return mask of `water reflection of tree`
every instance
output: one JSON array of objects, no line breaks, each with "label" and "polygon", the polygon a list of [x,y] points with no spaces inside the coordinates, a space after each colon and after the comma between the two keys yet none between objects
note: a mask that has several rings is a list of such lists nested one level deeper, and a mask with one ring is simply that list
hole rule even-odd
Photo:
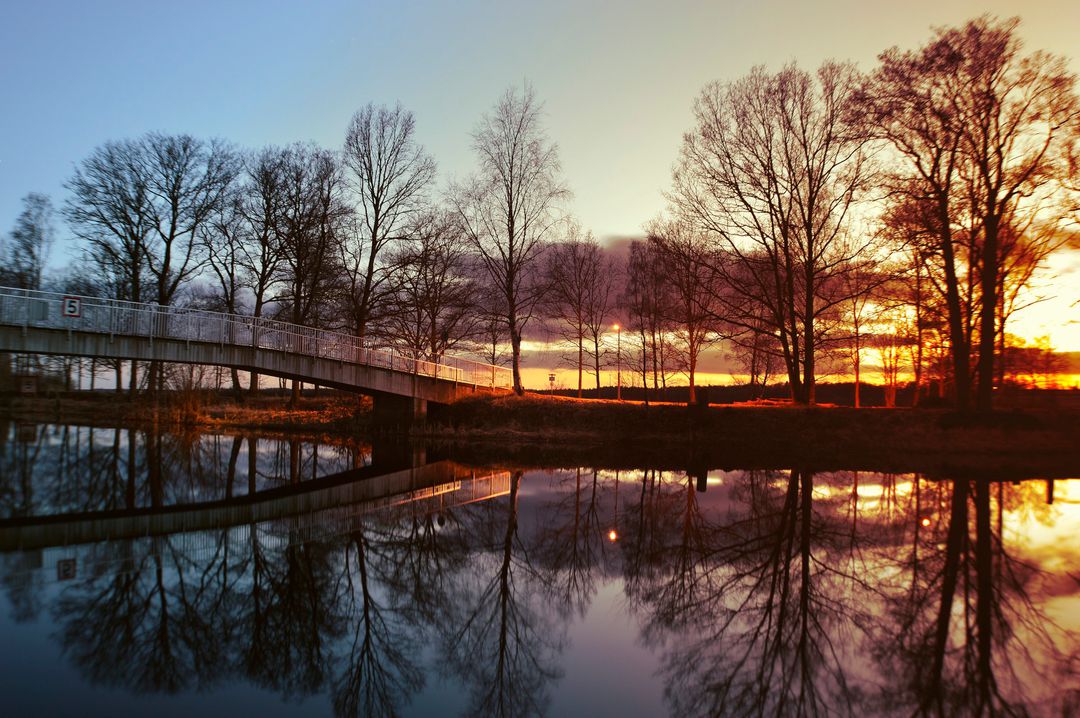
[{"label": "water reflection of tree", "polygon": [[553,586],[559,606],[568,615],[583,616],[596,592],[597,570],[602,567],[605,555],[607,530],[600,513],[600,487],[599,470],[592,469],[590,478],[583,481],[583,470],[579,467],[572,473],[558,473],[559,489],[554,500],[539,508],[545,518],[543,528],[538,534],[535,553],[540,564],[551,573]]},{"label": "water reflection of tree", "polygon": [[[327,677],[333,641],[343,633],[344,625],[337,610],[337,572],[334,565],[337,557],[330,544],[293,539],[290,535],[270,556],[263,546],[254,554],[252,593],[245,629],[251,643],[244,657],[245,672],[257,684],[278,692],[290,699],[310,694],[321,689]],[[259,532],[255,530],[253,541],[258,541]]]},{"label": "water reflection of tree", "polygon": [[[910,590],[891,599],[876,653],[884,673],[897,677],[884,692],[884,704],[910,705],[921,715],[1025,715],[1038,704],[1041,711],[1062,713],[1066,705],[1051,706],[1076,688],[1075,652],[1062,653],[1061,646],[1075,646],[1075,638],[1051,622],[1038,604],[1040,572],[1011,555],[1002,539],[1000,518],[995,523],[993,494],[997,493],[999,509],[1007,488],[984,481],[961,480],[927,485],[916,477],[915,494],[922,502],[924,492],[946,505],[945,522],[923,528],[921,520],[913,521],[909,548],[902,567],[910,577]],[[1046,686],[1050,685],[1057,696],[1046,695]]]},{"label": "water reflection of tree", "polygon": [[[364,449],[358,445],[326,446],[293,438],[287,441],[262,439],[264,450],[260,456],[258,438],[186,432],[162,432],[152,425],[142,428],[100,428],[62,425],[7,425],[4,441],[0,442],[0,517],[30,516],[64,512],[104,511],[222,499],[234,496],[237,485],[246,473],[249,493],[259,488],[321,477],[363,464]],[[248,459],[241,461],[246,442]]]},{"label": "water reflection of tree", "polygon": [[375,588],[376,577],[371,572],[384,562],[379,553],[384,543],[378,533],[371,537],[362,526],[357,526],[349,535],[344,554],[344,571],[347,589],[342,593],[338,609],[351,634],[351,645],[332,688],[335,713],[340,716],[397,715],[397,707],[406,703],[423,684],[423,674],[416,661],[420,652],[420,641],[412,623],[400,612],[393,609],[390,599],[377,595]]},{"label": "water reflection of tree", "polygon": [[[505,716],[543,715],[546,709],[549,684],[561,675],[555,660],[564,643],[563,627],[555,623],[552,614],[546,610],[550,598],[547,577],[533,564],[518,532],[518,495],[522,472],[513,472],[509,499],[475,507],[465,528],[477,541],[470,540],[475,558],[463,576],[457,596],[457,612],[447,616],[448,621],[443,633],[443,650],[450,670],[468,686],[470,697],[468,715]],[[504,526],[500,536],[496,529]]]},{"label": "water reflection of tree", "polygon": [[219,559],[216,555],[203,572],[185,577],[187,559],[166,538],[113,543],[115,565],[109,572],[91,574],[62,593],[53,610],[65,652],[92,682],[127,687],[138,692],[175,692],[185,688],[216,683],[220,677],[222,652],[213,648],[222,635],[228,635],[227,617],[204,605],[204,580]]},{"label": "water reflection of tree", "polygon": [[675,715],[801,715],[853,710],[861,699],[860,688],[847,680],[843,633],[849,633],[863,620],[858,602],[846,603],[840,598],[866,588],[850,569],[851,550],[840,551],[845,529],[813,511],[813,473],[793,470],[785,478],[770,472],[746,472],[740,492],[744,509],[723,522],[703,516],[689,480],[675,544],[664,547],[662,552],[674,558],[632,598],[645,612],[644,638],[652,645],[666,645],[662,671],[666,681],[665,695]]},{"label": "water reflection of tree", "polygon": [[[553,484],[555,492],[521,493],[522,473],[511,477],[509,496],[426,515],[404,508],[348,518],[335,538],[313,537],[310,520],[291,519],[218,531],[101,544],[52,607],[65,653],[91,681],[143,691],[180,691],[243,678],[292,700],[327,690],[338,715],[396,715],[422,687],[428,659],[468,689],[470,715],[535,715],[545,712],[569,621],[587,611],[603,571],[622,568],[628,600],[641,612],[644,644],[659,651],[667,699],[674,715],[863,713],[1008,714],[1046,707],[1020,690],[1023,679],[1073,665],[1053,649],[1054,632],[1042,614],[1039,573],[1012,555],[1001,533],[1003,501],[1011,513],[1046,495],[1042,486],[928,481],[919,477],[750,471],[702,494],[684,475],[645,472],[619,494],[620,563],[603,558],[612,487],[594,472],[563,473]],[[239,440],[174,444],[165,438],[144,456],[161,458],[162,501],[183,498],[172,485],[203,470],[189,491],[221,495],[222,474],[194,466],[202,460],[228,475],[244,463]],[[128,437],[105,432],[95,441],[95,457],[117,455],[121,485],[126,481]],[[106,469],[103,481],[77,472],[77,451],[61,462],[98,501],[114,495]],[[150,501],[149,478],[137,478],[137,499]]]},{"label": "water reflection of tree", "polygon": [[632,521],[626,545],[627,596],[643,613],[643,637],[648,645],[661,649],[665,694],[674,715],[792,715],[888,713],[1007,715],[1047,709],[1046,696],[1025,695],[1023,683],[1031,679],[1040,692],[1051,686],[1075,685],[1074,656],[1061,654],[1059,646],[1075,645],[1075,638],[1056,631],[1038,603],[1038,572],[1009,554],[1000,538],[1001,512],[995,517],[994,495],[1016,505],[1020,500],[1008,492],[1031,490],[979,482],[932,483],[882,474],[880,487],[861,486],[857,476],[793,471],[785,476],[772,472],[746,472],[728,495],[734,506],[726,518],[702,507],[687,485],[672,483],[659,492],[646,475],[638,504],[628,508],[622,519]]}]

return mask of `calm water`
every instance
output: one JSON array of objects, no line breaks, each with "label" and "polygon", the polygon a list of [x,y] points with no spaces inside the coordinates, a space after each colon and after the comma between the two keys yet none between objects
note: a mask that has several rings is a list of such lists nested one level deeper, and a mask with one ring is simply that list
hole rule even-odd
[{"label": "calm water", "polygon": [[609,716],[1015,714],[1071,715],[1080,709],[1080,545],[1080,480],[1000,482],[867,472],[718,471],[694,477],[678,472],[571,469],[548,471],[471,467],[399,450],[237,436],[180,436],[98,428],[0,425],[0,715],[492,715]]}]

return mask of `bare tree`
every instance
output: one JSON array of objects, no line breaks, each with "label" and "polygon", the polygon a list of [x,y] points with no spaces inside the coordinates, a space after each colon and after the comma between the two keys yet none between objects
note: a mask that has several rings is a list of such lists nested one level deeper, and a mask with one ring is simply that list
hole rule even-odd
[{"label": "bare tree", "polygon": [[404,242],[392,257],[389,270],[388,312],[382,320],[387,336],[411,356],[437,362],[443,354],[475,336],[480,320],[475,304],[475,289],[468,271],[468,245],[462,238],[456,216],[441,212],[430,212],[414,221],[409,233],[412,239]]},{"label": "bare tree", "polygon": [[549,315],[556,320],[563,338],[575,344],[578,379],[578,397],[581,398],[585,358],[586,353],[592,360],[597,392],[600,388],[600,375],[603,351],[602,340],[606,332],[608,320],[614,307],[614,290],[618,271],[612,261],[605,261],[603,251],[590,232],[581,237],[579,228],[573,225],[567,241],[553,245],[548,255],[547,275],[546,282],[549,287],[547,306]]},{"label": "bare tree", "polygon": [[1041,52],[1021,56],[1016,20],[996,21],[984,16],[959,28],[941,28],[927,45],[909,53],[894,48],[881,55],[881,63],[863,97],[859,112],[873,123],[876,134],[900,156],[904,168],[891,176],[890,189],[913,210],[910,217],[923,229],[926,254],[940,280],[940,291],[945,298],[957,406],[967,408],[972,401],[973,374],[977,409],[991,409],[1003,255],[1003,234],[1043,203],[1042,216],[1067,217],[1071,207],[1055,198],[1074,172],[1080,107],[1075,90],[1075,76],[1067,72],[1063,60]]},{"label": "bare tree", "polygon": [[416,141],[414,116],[400,105],[390,108],[369,104],[353,115],[345,140],[344,163],[352,172],[352,194],[357,204],[353,234],[339,245],[346,283],[344,302],[348,312],[350,330],[363,338],[383,296],[386,273],[378,263],[379,254],[393,241],[398,240],[424,209],[426,193],[435,176],[435,162]]},{"label": "bare tree", "polygon": [[[103,285],[110,289],[112,298],[139,302],[150,289],[147,285],[147,246],[152,224],[148,185],[140,158],[141,150],[138,142],[127,140],[119,142],[108,142],[94,149],[90,156],[76,166],[75,174],[65,185],[70,193],[63,211],[75,235],[84,242],[84,250],[90,263],[95,266]],[[128,391],[133,395],[138,385],[136,363],[132,360]],[[120,369],[118,364],[116,381],[120,382]]]},{"label": "bare tree", "polygon": [[3,253],[4,265],[0,270],[5,282],[20,288],[33,289],[41,289],[44,269],[48,259],[55,236],[55,227],[53,223],[53,207],[49,196],[39,193],[31,192],[22,199],[23,207],[9,236],[8,245]]},{"label": "bare tree", "polygon": [[764,316],[761,316],[758,325],[733,334],[728,349],[728,356],[742,370],[746,377],[746,382],[750,389],[750,399],[760,399],[764,397],[770,380],[776,374],[782,363],[782,357],[777,343]]},{"label": "bare tree", "polygon": [[623,305],[630,319],[630,328],[638,334],[642,349],[641,366],[643,385],[647,387],[647,376],[650,372],[654,390],[666,387],[669,347],[668,334],[671,297],[671,288],[665,276],[655,243],[636,240],[632,245],[627,266]]},{"label": "bare tree", "polygon": [[844,300],[840,306],[842,314],[841,323],[846,327],[845,348],[852,366],[854,383],[854,406],[858,409],[861,405],[862,352],[867,348],[868,328],[878,319],[883,306],[890,302],[883,302],[884,293],[878,291],[888,283],[892,275],[883,265],[865,262],[852,264],[837,280],[842,283]]},{"label": "bare tree", "polygon": [[[220,141],[204,142],[186,135],[171,136],[151,132],[140,139],[105,143],[79,165],[67,186],[71,193],[64,211],[77,236],[83,239],[94,262],[111,276],[119,298],[142,302],[148,295],[163,306],[171,303],[181,285],[197,272],[201,264],[196,237],[199,228],[220,205],[236,173],[235,153]],[[136,372],[133,365],[131,375],[132,388],[136,387]]]},{"label": "bare tree", "polygon": [[722,338],[717,284],[719,279],[716,269],[717,262],[710,258],[711,246],[704,235],[687,222],[676,220],[656,220],[648,228],[648,241],[655,247],[665,279],[671,287],[671,302],[667,305],[669,319],[677,340],[676,346],[689,380],[689,403],[696,401],[696,375],[699,358],[705,349]]},{"label": "bare tree", "polygon": [[762,314],[754,309],[748,317],[739,314],[756,304],[764,305],[771,330],[781,347],[794,400],[801,403],[815,402],[816,355],[822,332],[818,322],[844,299],[841,284],[834,279],[842,268],[869,255],[868,242],[854,238],[848,230],[849,216],[867,180],[865,133],[851,109],[858,85],[858,74],[851,65],[824,63],[813,76],[791,64],[773,76],[760,67],[733,84],[710,83],[695,102],[696,126],[685,135],[670,197],[679,213],[699,226],[718,243],[716,270],[725,277],[728,291],[722,294],[726,319],[748,330],[758,323]]},{"label": "bare tree", "polygon": [[[289,159],[289,150],[277,148],[266,148],[246,158],[244,179],[241,191],[242,199],[237,210],[243,216],[245,239],[241,245],[240,266],[244,287],[251,293],[252,303],[251,312],[253,317],[262,317],[268,303],[273,301],[272,287],[277,279],[282,257],[284,228],[285,188],[285,172]],[[258,390],[259,374],[252,372],[249,392],[254,393]]]},{"label": "bare tree", "polygon": [[557,148],[547,137],[541,125],[541,108],[531,87],[527,85],[521,91],[507,90],[490,114],[484,116],[473,135],[473,146],[478,158],[478,170],[470,182],[452,188],[453,199],[466,233],[500,299],[510,341],[514,391],[523,394],[520,369],[522,333],[543,294],[539,273],[535,271],[542,247],[558,221],[555,210],[568,193],[561,181]]},{"label": "bare tree", "polygon": [[[279,236],[281,256],[278,270],[284,314],[291,323],[308,326],[317,325],[327,317],[320,315],[328,310],[325,300],[334,284],[337,267],[335,261],[344,221],[349,213],[342,199],[343,184],[339,166],[333,153],[310,145],[294,145],[286,152],[283,174],[283,201]],[[295,404],[299,398],[300,388],[298,381],[293,380],[291,403]]]},{"label": "bare tree", "polygon": [[494,287],[486,286],[487,272],[483,267],[471,267],[470,274],[474,281],[474,290],[477,296],[475,309],[478,313],[477,342],[476,352],[491,366],[504,366],[508,360],[507,334],[506,325],[501,308],[502,301]]},{"label": "bare tree", "polygon": [[229,188],[237,174],[238,164],[235,152],[217,139],[206,142],[187,135],[170,136],[152,132],[139,141],[140,151],[137,156],[144,174],[150,232],[144,245],[148,269],[156,285],[156,301],[163,305],[171,304],[180,286],[199,271],[202,263],[197,236],[201,227],[227,200]]},{"label": "bare tree", "polygon": [[[1014,35],[1019,19],[996,23],[982,17],[951,37],[964,53],[960,73],[970,91],[961,95],[962,146],[975,190],[972,213],[982,230],[979,284],[982,297],[979,320],[977,408],[984,411],[992,409],[996,331],[1001,299],[999,291],[1007,233],[1032,209],[1033,201],[1055,196],[1069,173],[1068,159],[1080,142],[1080,99],[1075,92],[1076,76],[1067,71],[1064,59],[1040,52],[1022,57],[1019,39]],[[1059,206],[1053,216],[1062,218],[1069,207]]]},{"label": "bare tree", "polygon": [[1001,260],[998,275],[998,298],[996,335],[998,354],[996,383],[999,387],[1004,384],[1006,369],[1006,326],[1015,313],[1040,302],[1047,298],[1035,288],[1036,273],[1045,266],[1048,258],[1080,235],[1064,228],[1056,221],[1050,223],[1039,221],[1036,213],[1032,213],[1022,226],[1012,222],[1001,231],[999,239]]},{"label": "bare tree", "polygon": [[[213,310],[234,314],[240,311],[240,296],[243,289],[243,259],[248,236],[242,208],[244,198],[237,187],[210,215],[207,220],[198,230],[198,237],[215,285],[207,302]],[[240,392],[238,371],[234,368],[230,369],[233,392]]]},{"label": "bare tree", "polygon": [[147,182],[140,168],[138,143],[129,140],[120,142],[108,142],[98,147],[76,167],[75,174],[65,185],[70,193],[63,211],[76,236],[84,241],[87,254],[107,278],[115,298],[142,302],[146,270],[146,245],[151,229]]}]

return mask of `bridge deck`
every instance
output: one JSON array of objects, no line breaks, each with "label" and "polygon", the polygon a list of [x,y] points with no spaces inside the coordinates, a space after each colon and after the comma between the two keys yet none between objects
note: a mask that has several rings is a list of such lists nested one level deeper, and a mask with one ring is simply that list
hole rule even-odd
[{"label": "bridge deck", "polygon": [[367,393],[395,395],[439,402],[450,402],[464,391],[508,391],[512,381],[509,369],[455,357],[444,357],[438,363],[414,359],[390,351],[367,348],[355,336],[267,319],[222,313],[0,287],[0,351],[219,365]]}]

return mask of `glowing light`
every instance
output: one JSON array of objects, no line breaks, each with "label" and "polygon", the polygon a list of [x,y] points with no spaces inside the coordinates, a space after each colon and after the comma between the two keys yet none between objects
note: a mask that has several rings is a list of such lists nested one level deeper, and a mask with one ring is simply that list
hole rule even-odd
[{"label": "glowing light", "polygon": [[613,325],[613,327],[614,330],[619,331],[620,329],[620,325],[618,324]]},{"label": "glowing light", "polygon": [[609,531],[608,536],[609,540],[613,542],[617,540],[618,536],[617,532],[613,529]]},{"label": "glowing light", "polygon": [[921,521],[921,525],[925,527],[927,527],[931,524],[931,520],[928,518],[923,518]]}]

